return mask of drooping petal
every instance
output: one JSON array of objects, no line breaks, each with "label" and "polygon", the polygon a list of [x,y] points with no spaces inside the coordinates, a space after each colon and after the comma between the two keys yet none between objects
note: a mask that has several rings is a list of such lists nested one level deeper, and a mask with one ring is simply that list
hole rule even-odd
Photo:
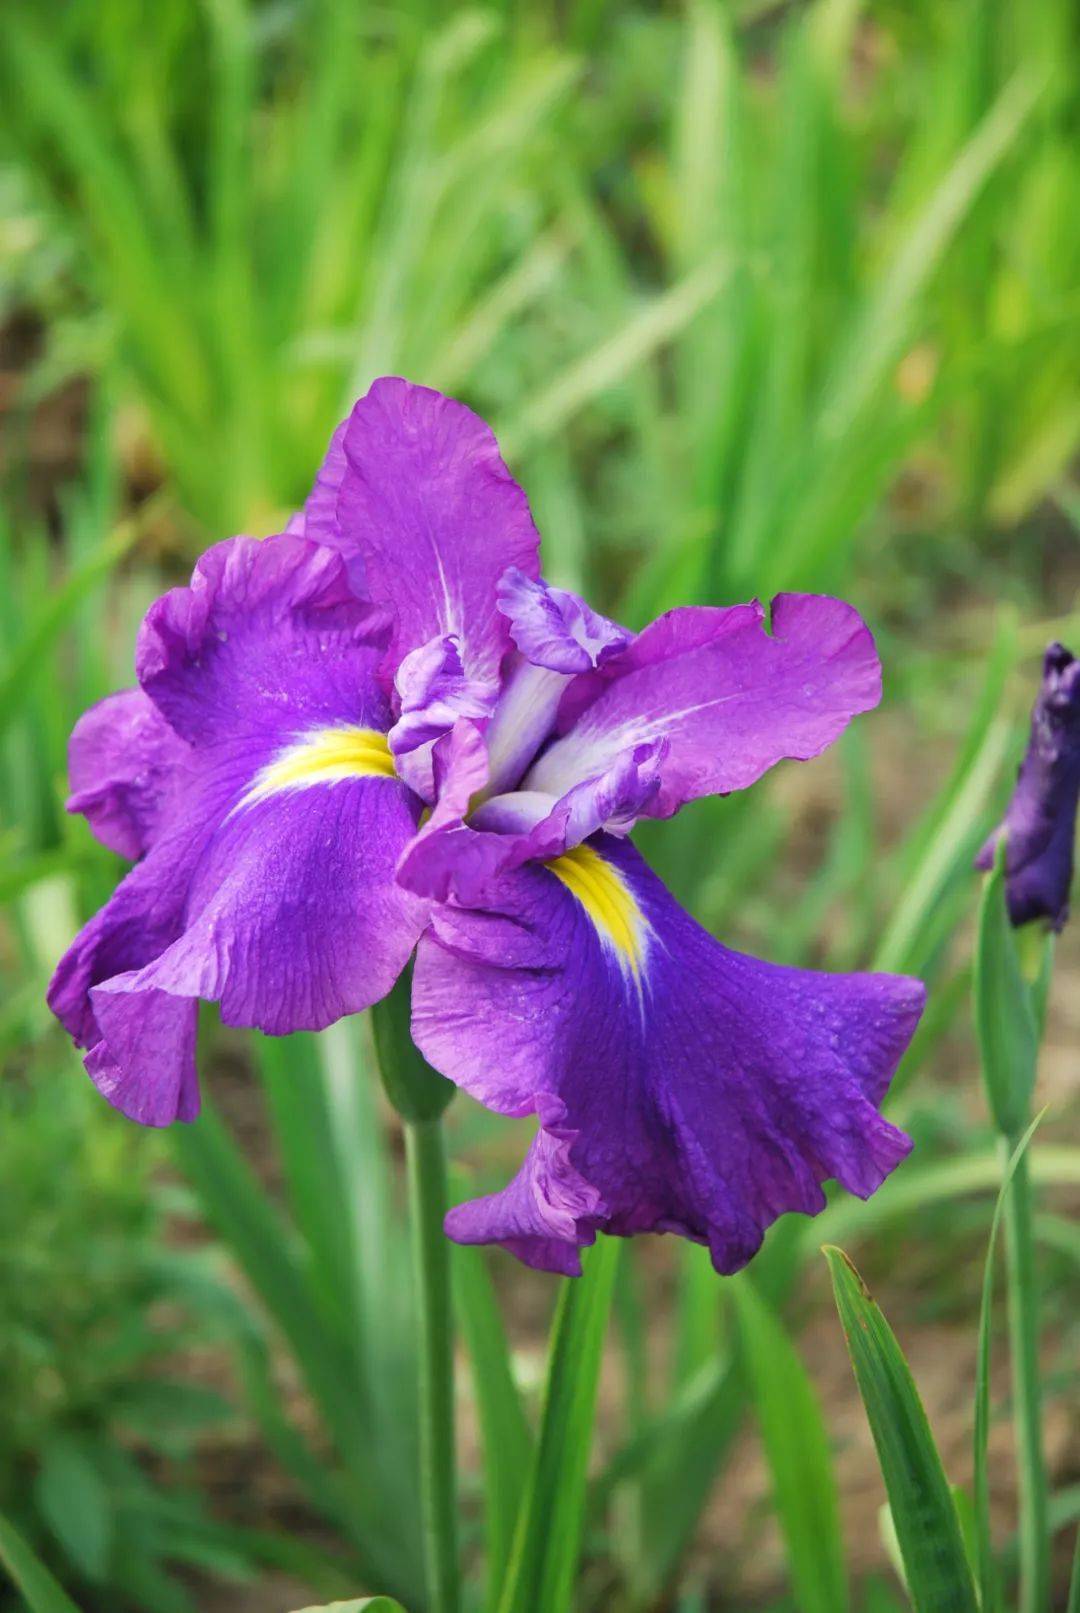
[{"label": "drooping petal", "polygon": [[371,1005],[388,992],[407,961],[425,921],[425,905],[395,883],[394,868],[402,848],[415,829],[417,804],[392,777],[343,778],[310,788],[259,797],[232,813],[215,833],[193,875],[187,899],[184,931],[168,950],[144,969],[135,985],[220,1002],[222,1018],[227,1024],[255,1027],[272,1034],[319,1029]]},{"label": "drooping petal", "polygon": [[667,612],[599,670],[576,679],[564,695],[557,738],[524,777],[523,787],[560,795],[610,766],[618,755],[640,744],[665,738],[668,744],[661,786],[647,809],[651,816],[668,816],[693,797],[745,788],[782,758],[808,759],[832,744],[855,714],[872,708],[880,698],[880,668],[871,635],[856,611],[839,600],[821,596],[782,594],[773,601],[771,632],[766,632],[758,604],[728,608],[690,607]]},{"label": "drooping petal", "polygon": [[1067,921],[1072,880],[1077,812],[1080,799],[1080,664],[1062,644],[1054,643],[1046,650],[1042,682],[1032,713],[1028,745],[1003,823],[978,854],[977,867],[991,867],[999,833],[1006,832],[1006,890],[1011,922],[1018,926],[1043,917],[1058,931]]},{"label": "drooping petal", "polygon": [[98,1038],[89,1048],[84,1061],[89,1075],[100,1092],[113,1106],[139,1124],[164,1127],[175,1120],[191,1121],[198,1117],[200,1105],[196,1060],[198,1001],[151,988],[137,989],[135,974],[121,974],[94,988],[91,994]]},{"label": "drooping petal", "polygon": [[[193,1036],[196,999],[217,1000],[226,1023],[255,1026],[271,1034],[322,1027],[385,996],[407,960],[425,921],[425,905],[394,880],[395,862],[415,828],[419,803],[391,776],[330,774],[318,780],[239,795],[239,781],[210,773],[227,798],[175,823],[84,928],[58,966],[50,989],[49,1004],[87,1055],[87,1069],[109,1100],[141,1123],[162,1125],[197,1113]],[[239,775],[250,782],[250,764],[241,752]]]},{"label": "drooping petal", "polygon": [[390,704],[374,678],[386,642],[345,585],[342,557],[285,536],[260,544],[241,539],[214,549],[197,565],[191,589],[174,591],[150,611],[140,642],[140,668],[156,708],[185,735],[183,759],[150,851],[82,932],[56,969],[50,1002],[87,1055],[87,1067],[109,1099],[139,1120],[155,1124],[191,1117],[196,1103],[193,1059],[195,998],[220,1000],[224,1019],[275,1033],[322,1026],[385,995],[403,966],[424,923],[425,905],[395,881],[396,860],[415,831],[421,803],[396,775],[386,739]]},{"label": "drooping petal", "polygon": [[495,607],[498,580],[511,565],[530,576],[538,575],[538,538],[525,495],[502,462],[492,431],[472,411],[432,390],[394,377],[377,381],[350,414],[343,440],[347,465],[338,500],[336,542],[344,553],[361,555],[369,597],[390,608],[395,622],[391,661],[395,667],[409,651],[447,634],[460,642],[465,675],[493,685],[509,641],[508,623]]},{"label": "drooping petal", "polygon": [[106,904],[82,928],[56,967],[48,991],[48,1004],[80,1048],[90,1048],[101,1038],[91,1000],[92,989],[106,979],[140,968],[158,956],[181,933],[188,882],[194,865],[210,831],[194,821],[173,835],[167,833],[148,855],[127,874]]},{"label": "drooping petal", "polygon": [[188,748],[141,689],[135,688],[109,696],[84,713],[73,730],[68,753],[71,791],[66,810],[84,815],[98,840],[131,861],[144,854],[154,839],[177,775],[187,756]]},{"label": "drooping petal", "polygon": [[520,868],[474,908],[439,906],[418,951],[414,980],[413,1033],[428,1061],[490,1108],[509,1115],[538,1114],[540,1129],[520,1173],[503,1192],[453,1210],[446,1227],[461,1242],[501,1242],[530,1264],[565,1273],[579,1270],[578,1249],[601,1231],[623,1235],[646,1231],[677,1232],[708,1245],[718,1271],[736,1271],[753,1256],[769,1223],[788,1210],[816,1213],[825,1204],[820,1184],[833,1177],[861,1197],[870,1194],[908,1151],[908,1140],[880,1116],[877,1107],[920,1015],[924,991],[917,981],[886,975],[825,975],[770,965],[725,949],[681,910],[630,845],[603,836],[548,865]]}]

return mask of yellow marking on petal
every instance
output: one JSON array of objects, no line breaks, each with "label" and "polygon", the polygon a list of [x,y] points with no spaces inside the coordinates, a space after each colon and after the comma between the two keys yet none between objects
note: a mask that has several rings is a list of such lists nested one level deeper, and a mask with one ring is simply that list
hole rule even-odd
[{"label": "yellow marking on petal", "polygon": [[247,806],[279,792],[359,778],[397,776],[385,733],[355,726],[317,728],[299,737],[261,769],[239,805]]},{"label": "yellow marking on petal", "polygon": [[602,940],[611,946],[617,955],[621,966],[637,978],[640,973],[648,924],[634,895],[620,871],[590,846],[582,843],[545,864],[572,893],[584,909]]}]

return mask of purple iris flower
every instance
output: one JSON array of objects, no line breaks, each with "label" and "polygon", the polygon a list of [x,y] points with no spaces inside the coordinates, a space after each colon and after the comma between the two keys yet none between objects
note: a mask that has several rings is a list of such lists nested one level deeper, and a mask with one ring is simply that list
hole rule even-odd
[{"label": "purple iris flower", "polygon": [[286,533],[261,542],[239,536],[208,550],[187,587],[171,590],[148,611],[136,648],[137,688],[108,698],[81,718],[71,741],[72,808],[135,866],[59,963],[49,996],[104,1096],[133,1119],[158,1126],[197,1114],[196,1001],[217,1000],[224,1022],[276,1034],[323,1027],[384,997],[414,952],[413,1036],[431,1065],[496,1112],[538,1116],[538,1131],[519,1172],[502,1191],[454,1209],[446,1227],[460,1242],[498,1242],[535,1267],[573,1274],[595,1233],[677,1232],[706,1244],[721,1273],[743,1266],[782,1212],[820,1210],[826,1178],[869,1196],[911,1146],[878,1108],[923,1008],[922,984],[899,976],[820,974],[764,963],[724,948],[679,907],[626,838],[639,817],[669,817],[691,798],[746,788],[780,759],[815,757],[880,696],[880,670],[871,635],[853,608],[832,598],[784,593],[773,602],[769,627],[760,604],[670,610],[637,637],[541,579],[534,521],[485,424],[461,404],[399,379],[378,381],[335,434],[311,496]]},{"label": "purple iris flower", "polygon": [[991,868],[999,835],[1006,833],[1006,894],[1012,924],[1016,927],[1039,918],[1047,919],[1051,928],[1059,931],[1067,921],[1073,869],[1075,832],[1080,785],[1080,664],[1064,646],[1053,642],[1045,652],[1042,682],[1032,711],[1029,742],[1003,822],[984,845],[976,860],[978,868]]}]

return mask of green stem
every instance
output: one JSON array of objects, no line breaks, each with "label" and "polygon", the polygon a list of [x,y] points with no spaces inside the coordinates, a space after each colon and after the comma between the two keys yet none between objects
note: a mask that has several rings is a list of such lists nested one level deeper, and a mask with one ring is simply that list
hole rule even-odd
[{"label": "green stem", "polygon": [[[1045,1613],[1049,1604],[1047,1484],[1042,1442],[1037,1279],[1035,1267],[1031,1188],[1028,1161],[1025,1155],[1017,1164],[1004,1206],[1015,1436],[1019,1491],[1020,1613]],[[1014,1137],[1005,1141],[1006,1158],[1011,1154],[1019,1139]]]},{"label": "green stem", "polygon": [[418,1302],[420,1345],[419,1379],[421,1424],[421,1493],[427,1585],[432,1613],[459,1613],[452,1320],[448,1246],[442,1223],[448,1204],[445,1151],[441,1119],[405,1120],[413,1265]]},{"label": "green stem", "polygon": [[1080,1613],[1080,1528],[1078,1528],[1076,1535],[1068,1601],[1067,1606],[1067,1613]]},{"label": "green stem", "polygon": [[409,1026],[410,981],[406,972],[386,999],[372,1009],[372,1022],[382,1078],[388,1098],[402,1118],[406,1144],[412,1251],[419,1329],[420,1488],[429,1613],[460,1613],[460,1590],[458,1556],[453,1363],[453,1330],[448,1243],[442,1225],[449,1204],[442,1115],[456,1089],[427,1065],[412,1041]]}]

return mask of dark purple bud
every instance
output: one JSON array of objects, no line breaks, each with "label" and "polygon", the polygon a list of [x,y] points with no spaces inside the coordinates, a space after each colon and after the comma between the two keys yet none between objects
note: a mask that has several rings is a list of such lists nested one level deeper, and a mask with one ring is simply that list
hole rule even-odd
[{"label": "dark purple bud", "polygon": [[1054,642],[1046,652],[1041,687],[1032,712],[1029,742],[1003,822],[982,848],[975,863],[984,870],[992,865],[995,845],[1002,832],[1007,833],[1006,888],[1010,917],[1014,927],[1042,917],[1059,931],[1067,920],[1073,868],[1075,827],[1080,789],[1080,662],[1062,645]]}]

